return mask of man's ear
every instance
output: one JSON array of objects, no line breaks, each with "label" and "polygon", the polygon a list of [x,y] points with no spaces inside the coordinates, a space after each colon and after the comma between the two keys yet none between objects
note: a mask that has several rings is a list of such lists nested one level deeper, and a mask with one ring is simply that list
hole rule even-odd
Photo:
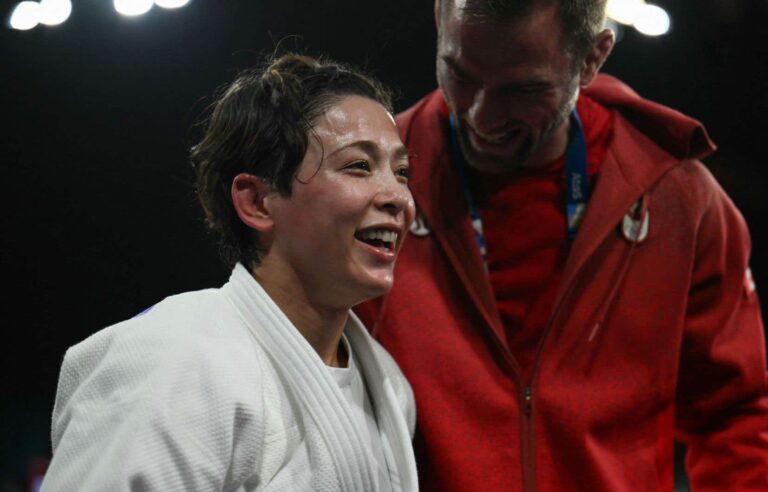
[{"label": "man's ear", "polygon": [[435,23],[438,33],[439,33],[441,25],[441,21],[442,9],[441,0],[435,0],[434,5],[434,15]]},{"label": "man's ear", "polygon": [[274,226],[274,221],[270,211],[270,202],[277,193],[272,187],[261,178],[247,173],[241,173],[234,177],[231,188],[231,197],[236,212],[242,222],[259,233],[270,233]]},{"label": "man's ear", "polygon": [[585,87],[591,83],[597,75],[603,64],[612,50],[615,42],[615,37],[614,32],[610,29],[605,29],[597,35],[596,40],[586,55],[580,70],[580,83],[581,87]]}]

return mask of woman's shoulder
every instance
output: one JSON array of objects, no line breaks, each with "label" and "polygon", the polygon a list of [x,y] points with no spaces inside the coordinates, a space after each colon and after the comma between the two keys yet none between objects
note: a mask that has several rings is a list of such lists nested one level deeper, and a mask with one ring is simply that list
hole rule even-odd
[{"label": "woman's shoulder", "polygon": [[87,381],[94,392],[106,392],[122,399],[145,398],[151,393],[160,396],[184,387],[187,395],[208,391],[216,391],[218,398],[236,392],[239,384],[258,385],[263,373],[263,352],[249,335],[247,329],[215,289],[185,293],[167,298],[139,315],[101,330],[68,350],[65,356],[59,385],[78,387]]},{"label": "woman's shoulder", "polygon": [[[257,465],[264,439],[264,374],[269,372],[261,350],[250,338],[216,293],[212,290],[174,296],[163,301],[141,315],[102,330],[68,350],[62,367],[53,416],[52,440],[57,461],[80,470],[96,483],[119,481],[124,477],[104,477],[84,471],[90,463],[103,463],[102,469],[136,469],[159,483],[174,477],[176,472],[192,473],[202,484],[212,477],[219,486],[225,477],[240,480],[251,474]],[[76,474],[63,471],[59,470],[59,481],[78,480]],[[100,456],[98,449],[112,449],[111,457]],[[153,449],[154,459],[147,462],[147,449]],[[73,463],[67,457],[83,454]],[[209,484],[198,488],[210,489]]]}]

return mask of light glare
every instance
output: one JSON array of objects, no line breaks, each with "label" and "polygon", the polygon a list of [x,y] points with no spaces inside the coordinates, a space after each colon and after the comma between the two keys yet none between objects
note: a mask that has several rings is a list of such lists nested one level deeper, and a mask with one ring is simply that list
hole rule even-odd
[{"label": "light glare", "polygon": [[114,7],[120,14],[128,16],[136,16],[141,15],[149,11],[153,5],[153,0],[114,0]]},{"label": "light glare", "polygon": [[657,36],[665,34],[669,31],[670,25],[670,18],[667,12],[662,8],[656,5],[646,4],[640,11],[634,25],[637,30],[642,33],[649,36]]},{"label": "light glare", "polygon": [[645,7],[644,0],[609,0],[607,6],[607,15],[614,20],[625,25],[632,25],[636,20],[640,11]]},{"label": "light glare", "polygon": [[154,0],[154,3],[158,6],[167,9],[173,9],[182,7],[189,3],[189,0]]},{"label": "light glare", "polygon": [[28,30],[37,26],[40,21],[40,4],[33,1],[21,1],[15,8],[10,16],[9,23],[11,28],[19,30]]},{"label": "light glare", "polygon": [[72,9],[72,5],[70,0],[41,0],[40,5],[40,23],[51,26],[58,25],[67,20],[71,13]]}]

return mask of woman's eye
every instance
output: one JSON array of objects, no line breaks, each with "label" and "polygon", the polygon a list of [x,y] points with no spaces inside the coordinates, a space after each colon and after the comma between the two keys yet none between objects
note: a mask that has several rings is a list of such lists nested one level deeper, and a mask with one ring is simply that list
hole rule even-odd
[{"label": "woman's eye", "polygon": [[363,160],[357,160],[359,161],[354,161],[348,164],[344,169],[355,170],[370,171],[371,169],[370,165],[367,161]]},{"label": "woman's eye", "polygon": [[404,166],[399,168],[395,171],[396,176],[400,178],[404,178],[407,181],[410,177],[411,172],[409,167]]}]

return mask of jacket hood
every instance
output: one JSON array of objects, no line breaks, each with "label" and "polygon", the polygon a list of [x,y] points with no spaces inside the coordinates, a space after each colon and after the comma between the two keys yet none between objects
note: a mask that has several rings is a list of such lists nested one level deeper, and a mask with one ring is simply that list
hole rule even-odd
[{"label": "jacket hood", "polygon": [[701,159],[712,153],[716,148],[703,125],[699,121],[668,107],[642,98],[631,88],[614,77],[601,73],[591,84],[581,91],[584,95],[607,107],[616,109],[634,126],[664,150],[679,159]]}]

